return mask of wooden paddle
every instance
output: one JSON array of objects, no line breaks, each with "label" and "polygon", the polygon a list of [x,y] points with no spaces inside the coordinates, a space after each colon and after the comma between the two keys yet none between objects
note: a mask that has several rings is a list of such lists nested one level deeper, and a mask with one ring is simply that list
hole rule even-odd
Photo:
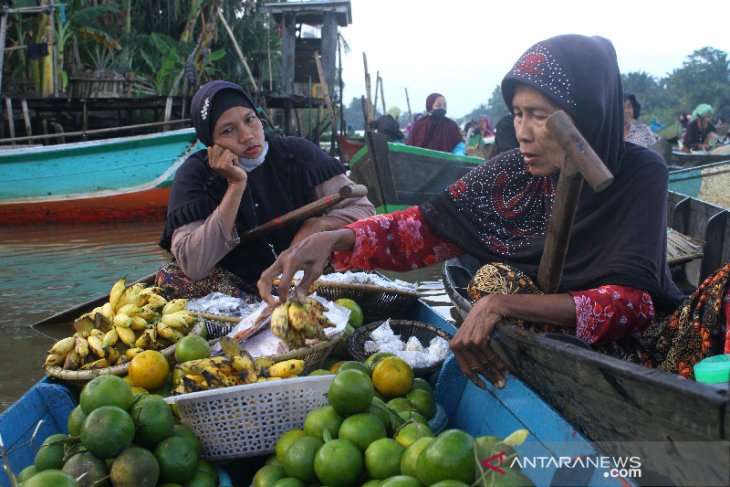
[{"label": "wooden paddle", "polygon": [[576,128],[567,114],[561,110],[547,118],[547,128],[558,141],[566,153],[566,158],[558,179],[544,250],[538,270],[537,284],[544,293],[549,294],[557,292],[561,279],[573,223],[584,178],[595,192],[600,192],[614,182],[612,174]]}]

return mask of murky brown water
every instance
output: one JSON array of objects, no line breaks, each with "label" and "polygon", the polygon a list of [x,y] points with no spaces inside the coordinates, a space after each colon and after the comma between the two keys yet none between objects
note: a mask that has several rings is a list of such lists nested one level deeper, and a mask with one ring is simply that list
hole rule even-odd
[{"label": "murky brown water", "polygon": [[[53,340],[43,333],[42,327],[36,329],[31,326],[36,322],[108,292],[115,281],[125,274],[130,282],[153,272],[169,259],[169,254],[157,246],[163,223],[104,224],[103,225],[0,227],[0,411],[20,397],[32,384],[43,376],[42,361]],[[443,289],[439,265],[403,274],[388,274],[410,282],[417,282],[423,298],[445,317],[450,317],[450,302]]]}]

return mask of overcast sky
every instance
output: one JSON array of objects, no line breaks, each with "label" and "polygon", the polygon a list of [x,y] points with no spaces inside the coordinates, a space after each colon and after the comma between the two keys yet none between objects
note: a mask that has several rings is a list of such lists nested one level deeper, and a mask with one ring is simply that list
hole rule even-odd
[{"label": "overcast sky", "polygon": [[365,95],[363,52],[366,52],[373,91],[378,70],[383,80],[386,104],[408,110],[404,91],[407,87],[413,113],[424,111],[427,94],[436,91],[446,95],[449,117],[460,118],[487,101],[505,73],[525,50],[536,42],[555,35],[572,33],[603,36],[612,41],[617,52],[620,69],[623,73],[642,71],[661,78],[681,65],[693,51],[708,46],[730,53],[730,0],[704,0],[700,2],[663,0],[351,0],[353,24],[340,30],[351,50],[343,56],[344,100],[346,105],[354,97]]}]

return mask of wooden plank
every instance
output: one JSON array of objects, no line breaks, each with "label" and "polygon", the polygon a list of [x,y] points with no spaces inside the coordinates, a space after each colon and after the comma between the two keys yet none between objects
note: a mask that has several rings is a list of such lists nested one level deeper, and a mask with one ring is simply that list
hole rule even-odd
[{"label": "wooden plank", "polygon": [[32,137],[32,130],[30,118],[27,101],[24,97],[21,100],[21,107],[27,135]]}]

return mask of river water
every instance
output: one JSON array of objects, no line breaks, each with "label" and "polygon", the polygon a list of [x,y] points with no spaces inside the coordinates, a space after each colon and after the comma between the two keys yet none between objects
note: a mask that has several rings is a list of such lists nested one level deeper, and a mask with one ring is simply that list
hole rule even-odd
[{"label": "river water", "polygon": [[[34,328],[33,324],[43,319],[109,292],[110,288],[120,277],[127,276],[128,283],[153,272],[169,259],[169,254],[157,246],[157,242],[162,229],[162,223],[127,223],[129,224],[0,226],[0,411],[4,410],[45,374],[42,365],[47,350],[55,341],[43,332],[42,327]],[[435,266],[406,273],[385,273],[390,276],[416,283],[423,299],[449,320],[451,305],[441,282],[441,266]]]}]

